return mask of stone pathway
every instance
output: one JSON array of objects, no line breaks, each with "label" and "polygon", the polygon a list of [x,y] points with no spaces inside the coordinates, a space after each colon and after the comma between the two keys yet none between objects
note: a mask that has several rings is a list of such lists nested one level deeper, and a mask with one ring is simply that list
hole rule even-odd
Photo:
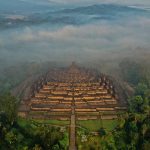
[{"label": "stone pathway", "polygon": [[76,140],[75,131],[75,116],[73,113],[71,116],[70,132],[70,141],[69,150],[76,150],[76,143],[75,138]]},{"label": "stone pathway", "polygon": [[71,114],[70,129],[70,141],[69,150],[77,150],[76,145],[76,134],[75,127],[76,129],[75,115],[75,108],[74,93],[74,87],[72,86],[73,91],[73,95],[72,108],[71,106],[72,110]]}]

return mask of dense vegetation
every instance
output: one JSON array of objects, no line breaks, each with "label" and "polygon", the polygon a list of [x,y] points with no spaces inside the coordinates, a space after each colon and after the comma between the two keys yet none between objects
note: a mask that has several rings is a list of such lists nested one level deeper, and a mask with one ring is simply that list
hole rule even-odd
[{"label": "dense vegetation", "polygon": [[33,121],[17,118],[17,100],[12,96],[8,93],[4,94],[2,95],[4,96],[0,96],[0,145],[0,149],[5,150],[59,150],[59,149],[63,150],[67,149],[68,143],[68,136],[67,132],[61,132],[61,131],[60,127],[55,127],[48,125],[40,124]]},{"label": "dense vegetation", "polygon": [[128,105],[129,103],[128,111],[126,114],[121,117],[120,118],[120,122],[118,126],[113,131],[103,135],[101,142],[102,149],[124,150],[148,150],[150,147],[150,86],[149,73],[147,69],[143,69],[146,67],[137,64],[137,63],[129,61],[125,61],[127,62],[123,62],[120,64],[123,71],[122,72],[124,78],[129,84],[134,85],[134,95],[128,99]]},{"label": "dense vegetation", "polygon": [[140,87],[142,86],[146,87],[147,86],[143,84],[139,84],[137,88],[136,87],[136,92],[135,96],[131,97],[129,100],[129,109],[127,113],[123,116],[120,119],[120,123],[118,127],[117,125],[117,128],[107,135],[106,134],[103,142],[105,143],[104,145],[105,149],[127,150],[148,150],[150,146],[150,98],[148,94],[147,96],[147,92],[150,91],[150,88],[147,87],[144,91],[143,88]]}]

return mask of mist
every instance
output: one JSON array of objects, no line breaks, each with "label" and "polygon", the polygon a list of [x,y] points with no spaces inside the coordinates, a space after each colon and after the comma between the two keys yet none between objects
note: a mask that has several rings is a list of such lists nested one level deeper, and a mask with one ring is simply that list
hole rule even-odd
[{"label": "mist", "polygon": [[[10,66],[22,63],[37,62],[37,63],[54,62],[69,64],[73,61],[81,64],[99,67],[100,64],[102,70],[106,70],[105,65],[108,64],[113,68],[118,62],[125,58],[143,59],[148,61],[150,54],[150,47],[149,43],[150,39],[149,32],[150,34],[150,11],[147,6],[131,7],[131,3],[125,4],[116,2],[109,1],[104,4],[95,3],[88,3],[88,6],[84,6],[83,3],[79,3],[76,7],[70,4],[65,7],[64,3],[56,2],[58,3],[49,3],[49,5],[45,5],[46,1],[34,3],[34,1],[31,1],[34,8],[30,7],[28,12],[27,9],[28,1],[22,1],[21,6],[25,9],[21,9],[16,6],[14,1],[12,8],[18,8],[14,13],[13,9],[8,11],[1,10],[0,21],[0,57],[1,67]],[[6,1],[4,6],[7,6]]]}]

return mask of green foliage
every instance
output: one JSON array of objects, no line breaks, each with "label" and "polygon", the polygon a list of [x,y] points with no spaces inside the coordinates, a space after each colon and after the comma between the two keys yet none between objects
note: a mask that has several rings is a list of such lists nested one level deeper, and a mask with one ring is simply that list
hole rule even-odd
[{"label": "green foliage", "polygon": [[60,148],[58,144],[57,144],[53,146],[52,149],[53,150],[60,150]]},{"label": "green foliage", "polygon": [[128,59],[126,59],[122,61],[119,65],[121,72],[121,76],[122,74],[123,79],[130,83],[134,85],[137,85],[141,80],[142,75],[141,71],[142,73],[142,69],[141,65],[132,60]]},{"label": "green foliage", "polygon": [[111,132],[106,134],[100,141],[101,149],[104,150],[147,150],[148,146],[150,142],[150,138],[149,133],[147,138],[146,136],[147,134],[150,130],[150,119],[148,115],[146,117],[145,115],[129,114],[129,115],[125,117],[125,121],[123,125],[124,126],[119,126],[114,130]]},{"label": "green foliage", "polygon": [[112,134],[111,133],[106,135],[105,134],[104,138],[102,138],[100,142],[101,148],[103,150],[118,150],[116,148],[114,139]]},{"label": "green foliage", "polygon": [[16,119],[17,109],[17,101],[15,97],[13,97],[10,93],[6,93],[1,96],[0,97],[0,112],[4,112],[5,114],[6,116],[7,114],[7,118],[10,123],[13,124],[13,123]]},{"label": "green foliage", "polygon": [[63,137],[63,134],[59,132],[59,129],[55,128],[54,127],[50,128],[46,126],[41,126],[37,128],[37,132],[36,135],[39,139],[39,141],[45,150],[46,149],[50,149],[55,145],[59,143],[59,139],[60,141]]},{"label": "green foliage", "polygon": [[141,83],[139,83],[135,89],[135,96],[131,97],[129,100],[129,110],[130,112],[139,113],[149,113],[150,109],[150,90],[147,84]]},{"label": "green foliage", "polygon": [[[3,134],[0,134],[0,149],[19,150],[47,150],[52,149],[57,150],[55,149],[62,150],[66,150],[68,147],[68,136],[64,134],[66,133],[61,133],[59,128],[48,126],[37,124],[34,123],[36,122],[28,121],[24,120],[24,124],[22,123],[20,124],[20,119],[12,125],[8,123],[10,125],[5,124],[4,126],[0,126],[0,132]],[[23,122],[22,120],[21,121],[22,122]]]},{"label": "green foliage", "polygon": [[12,96],[8,93],[4,94],[5,95],[0,96],[0,143],[0,149],[5,150],[5,149],[14,150],[47,150],[51,149],[66,150],[68,145],[68,138],[66,134],[65,136],[65,133],[60,132],[60,128],[52,127],[48,125],[44,125],[34,121],[26,120],[17,118],[17,100]]},{"label": "green foliage", "polygon": [[69,144],[69,140],[67,139],[69,139],[68,134],[64,133],[63,136],[63,137],[59,142],[60,148],[63,149],[67,150]]},{"label": "green foliage", "polygon": [[100,136],[105,136],[106,134],[106,132],[104,128],[100,128],[99,132]]},{"label": "green foliage", "polygon": [[99,129],[104,127],[107,131],[111,131],[112,130],[116,127],[117,123],[117,120],[80,120],[82,121],[77,121],[77,125],[78,124],[83,127],[89,130],[90,131],[99,131]]},{"label": "green foliage", "polygon": [[100,141],[101,149],[104,150],[149,150],[150,142],[150,97],[148,93],[149,93],[150,89],[148,85],[143,83],[136,84],[138,85],[135,89],[135,95],[129,99],[129,111],[125,114],[119,119],[119,125],[112,131],[103,135]]},{"label": "green foliage", "polygon": [[129,101],[130,106],[129,107],[129,111],[132,112],[139,112],[139,113],[143,112],[143,107],[142,107],[144,104],[144,98],[143,100],[142,96],[136,96],[132,97]]},{"label": "green foliage", "polygon": [[143,98],[148,90],[148,86],[147,85],[143,83],[139,83],[135,89],[135,95],[141,95]]},{"label": "green foliage", "polygon": [[34,150],[42,150],[42,147],[37,144],[31,149]]}]

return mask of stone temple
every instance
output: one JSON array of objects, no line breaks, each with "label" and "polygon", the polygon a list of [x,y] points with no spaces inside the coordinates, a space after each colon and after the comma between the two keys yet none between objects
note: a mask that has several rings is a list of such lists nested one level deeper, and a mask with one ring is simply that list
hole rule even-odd
[{"label": "stone temple", "polygon": [[52,69],[45,75],[40,77],[31,85],[28,93],[28,97],[22,99],[19,110],[18,115],[22,117],[36,119],[46,119],[71,120],[72,115],[76,120],[100,119],[114,119],[118,117],[118,112],[122,111],[122,110],[126,109],[122,94],[118,92],[120,89],[118,85],[114,82],[112,78],[102,74],[97,71],[92,69],[88,69],[77,66],[74,62],[70,67],[66,68],[58,68]]}]

